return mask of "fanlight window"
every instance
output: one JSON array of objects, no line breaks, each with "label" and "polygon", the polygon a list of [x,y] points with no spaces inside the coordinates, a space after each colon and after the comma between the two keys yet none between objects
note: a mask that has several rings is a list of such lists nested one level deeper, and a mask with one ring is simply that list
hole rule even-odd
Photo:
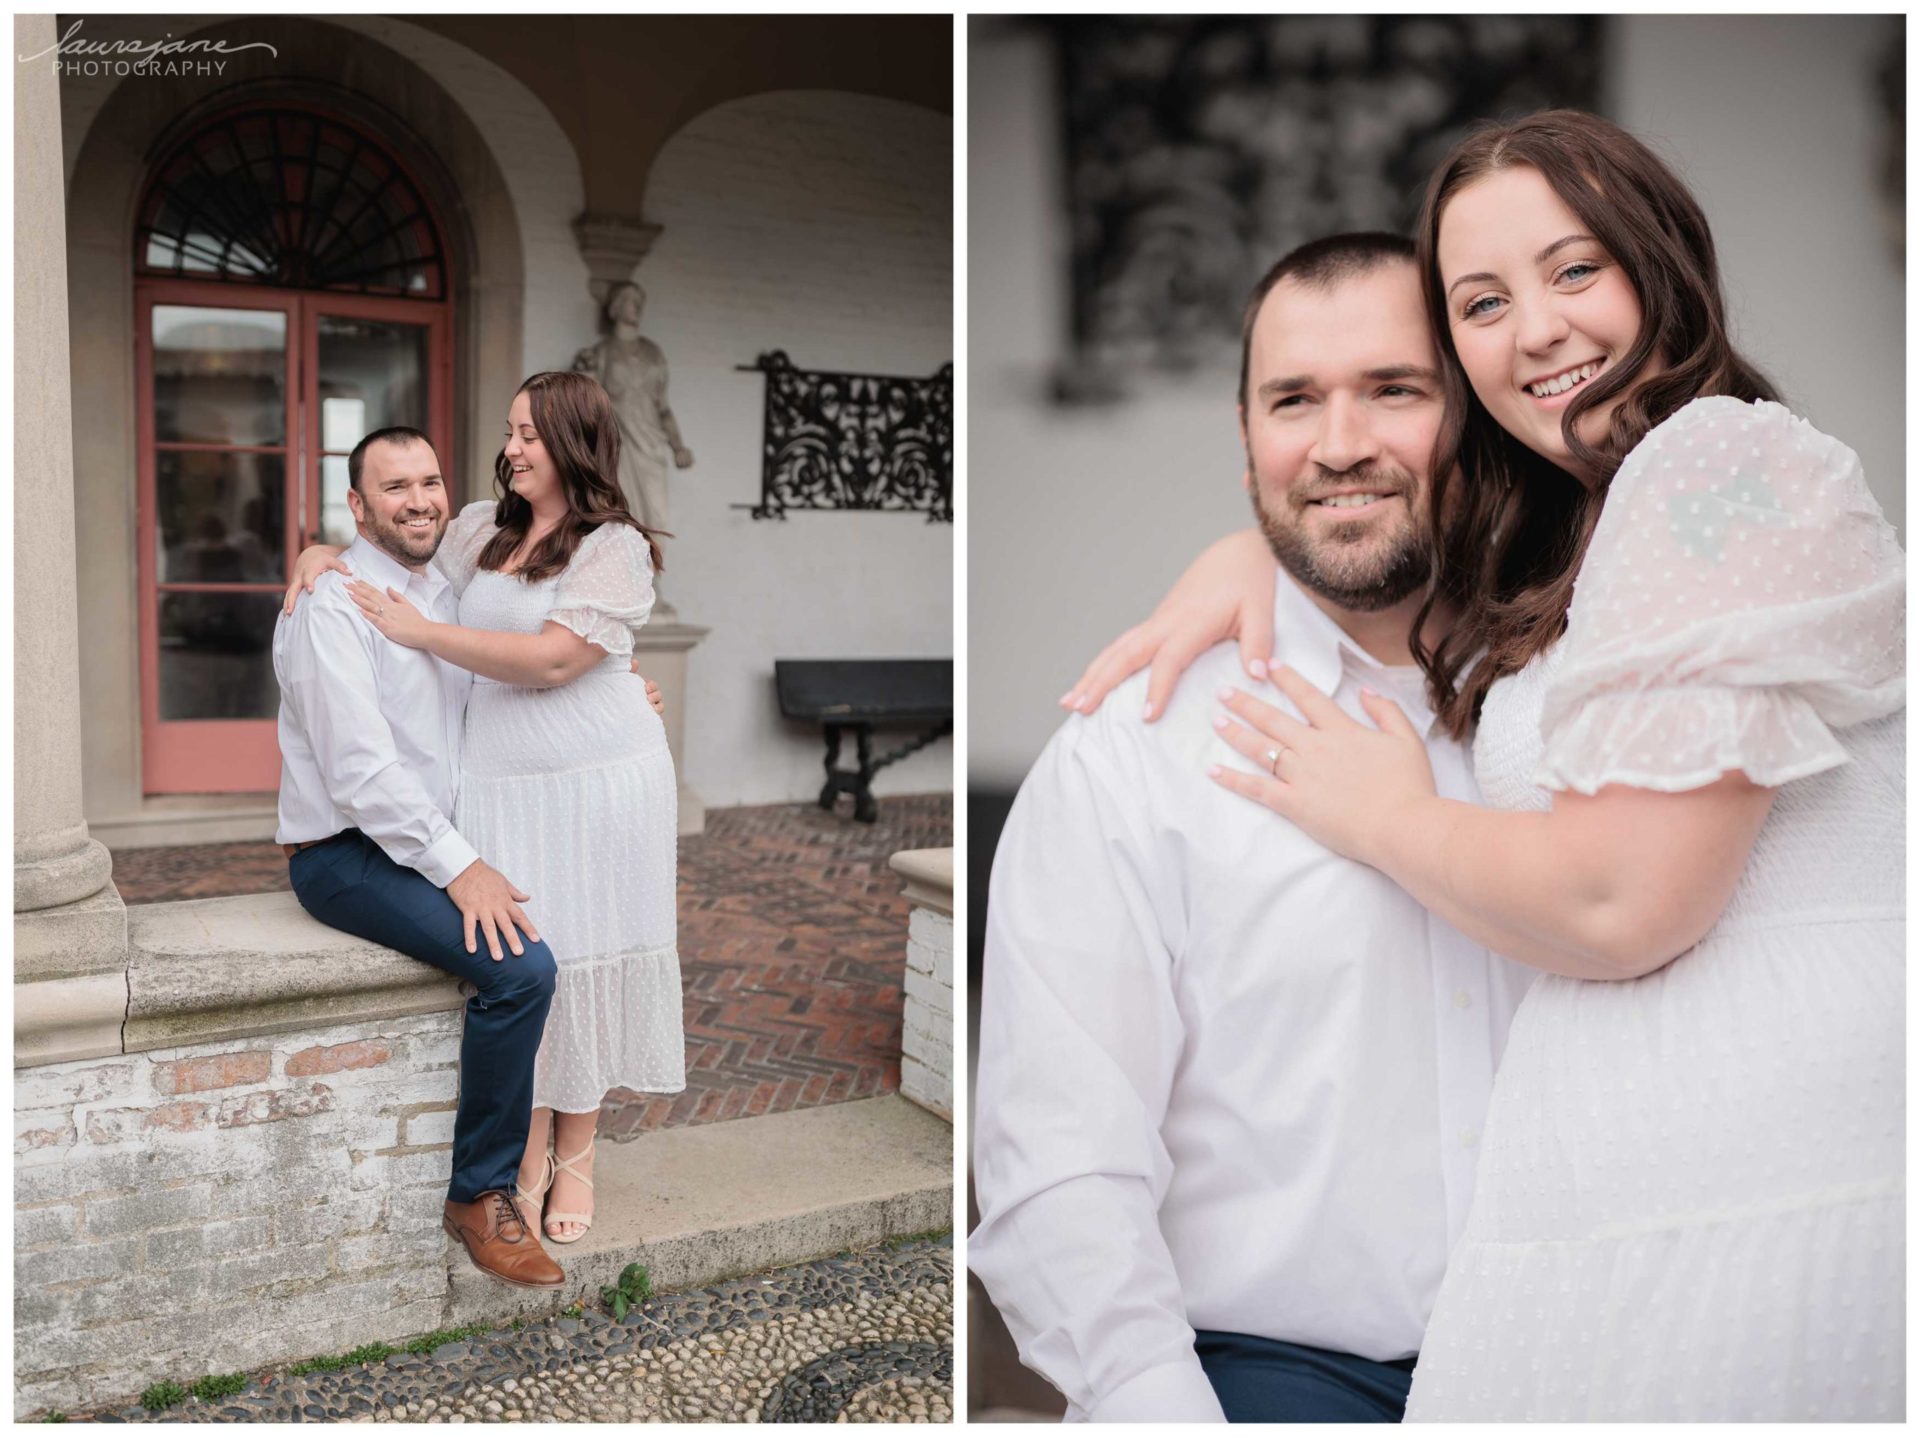
[{"label": "fanlight window", "polygon": [[444,250],[424,198],[395,160],[378,145],[342,124],[308,111],[267,109],[220,116],[189,136],[159,163],[140,207],[136,241],[137,264],[144,274],[425,299],[445,297]]}]

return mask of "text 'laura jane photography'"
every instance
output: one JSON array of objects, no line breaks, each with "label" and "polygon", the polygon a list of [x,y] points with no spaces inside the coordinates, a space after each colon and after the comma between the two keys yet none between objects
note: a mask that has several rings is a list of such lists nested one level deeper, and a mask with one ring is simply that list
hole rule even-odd
[{"label": "text 'laura jane photography'", "polygon": [[18,62],[27,63],[51,58],[56,74],[93,77],[152,76],[204,76],[225,74],[226,61],[175,57],[230,55],[253,49],[263,49],[278,58],[277,48],[263,41],[233,45],[224,40],[174,40],[170,32],[158,42],[135,39],[91,41],[79,37],[85,20],[77,18],[55,44],[32,54],[18,55]]}]

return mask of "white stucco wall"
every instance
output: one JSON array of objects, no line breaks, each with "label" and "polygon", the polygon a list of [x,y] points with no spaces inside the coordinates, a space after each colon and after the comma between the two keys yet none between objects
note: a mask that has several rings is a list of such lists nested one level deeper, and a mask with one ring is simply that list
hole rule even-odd
[{"label": "white stucco wall", "polygon": [[[816,794],[822,780],[820,734],[780,719],[771,678],[776,657],[951,657],[954,527],[904,513],[807,512],[762,522],[733,507],[760,497],[763,377],[734,367],[781,348],[799,367],[927,376],[952,359],[952,125],[950,117],[902,103],[835,92],[795,91],[748,97],[707,111],[669,141],[653,167],[643,213],[663,231],[638,274],[650,297],[643,327],[669,356],[671,404],[697,463],[673,478],[664,588],[683,620],[713,630],[691,657],[683,771],[709,805],[798,800]],[[953,787],[953,744],[946,738],[882,772],[874,785],[880,793],[947,791]],[[881,747],[905,736],[881,733]]]},{"label": "white stucco wall", "polygon": [[[434,77],[458,103],[485,140],[505,180],[520,227],[525,269],[523,336],[528,373],[567,359],[594,334],[599,315],[588,288],[588,270],[571,230],[571,222],[584,210],[584,184],[577,158],[563,129],[534,92],[492,61],[444,37],[400,19],[378,15],[329,15],[326,20],[369,36],[410,59]],[[478,474],[466,476],[471,496],[490,495],[492,450],[483,456]],[[502,428],[511,394],[499,396]]]},{"label": "white stucco wall", "polygon": [[[1066,353],[1068,303],[1053,72],[1039,36],[978,27],[969,43],[969,597],[970,779],[973,786],[1014,786],[1062,718],[1053,701],[1108,639],[1145,614],[1188,560],[1213,537],[1246,521],[1229,372],[1188,384],[1153,380],[1117,406],[1060,410],[1043,398],[1049,368]],[[1875,184],[1870,70],[1888,31],[1886,17],[1638,16],[1612,19],[1608,68],[1612,116],[1656,146],[1693,187],[1715,228],[1738,344],[1777,382],[1795,409],[1857,449],[1882,507],[1902,527],[1905,513],[1904,279],[1885,236]]]}]

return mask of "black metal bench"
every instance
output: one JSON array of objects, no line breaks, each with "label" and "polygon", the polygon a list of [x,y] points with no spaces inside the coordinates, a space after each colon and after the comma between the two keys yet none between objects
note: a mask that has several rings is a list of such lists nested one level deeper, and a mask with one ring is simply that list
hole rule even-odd
[{"label": "black metal bench", "polygon": [[[864,659],[860,660],[775,660],[775,682],[782,714],[789,719],[821,723],[825,733],[827,781],[819,796],[820,807],[831,810],[839,793],[854,794],[854,818],[869,823],[877,820],[877,806],[869,785],[876,771],[953,732],[953,664],[951,659]],[[909,743],[876,759],[871,749],[874,728],[923,728]],[[851,772],[837,767],[844,729],[854,731],[859,767]]]}]

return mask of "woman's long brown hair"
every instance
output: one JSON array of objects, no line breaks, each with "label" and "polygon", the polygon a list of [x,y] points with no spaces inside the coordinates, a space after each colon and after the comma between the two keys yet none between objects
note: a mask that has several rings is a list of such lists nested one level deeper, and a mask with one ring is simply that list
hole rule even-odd
[{"label": "woman's long brown hair", "polygon": [[[553,460],[568,507],[568,516],[532,547],[518,573],[527,583],[537,582],[564,571],[586,536],[607,522],[630,525],[647,538],[655,572],[663,568],[658,536],[672,537],[644,527],[632,513],[617,482],[621,438],[616,414],[604,388],[588,374],[547,370],[529,377],[516,393],[527,393],[534,427]],[[477,566],[492,571],[500,570],[524,542],[532,521],[532,507],[511,490],[511,466],[503,450],[495,458],[496,531],[481,551]]]},{"label": "woman's long brown hair", "polygon": [[[1433,531],[1439,538],[1438,581],[1415,620],[1413,652],[1427,676],[1436,715],[1455,738],[1466,736],[1493,681],[1518,671],[1552,645],[1563,631],[1573,586],[1614,473],[1647,432],[1696,397],[1724,395],[1748,401],[1778,397],[1766,378],[1731,347],[1713,242],[1704,214],[1681,181],[1642,143],[1608,120],[1574,110],[1555,110],[1482,126],[1457,145],[1429,182],[1415,241],[1427,308],[1441,362],[1445,412],[1430,472]],[[1514,165],[1535,168],[1612,258],[1635,289],[1643,314],[1641,330],[1628,352],[1582,388],[1563,414],[1562,436],[1582,475],[1578,478],[1534,453],[1500,427],[1474,395],[1451,338],[1451,317],[1437,262],[1439,227],[1446,204],[1462,187]],[[1627,390],[1599,446],[1586,445],[1574,428],[1582,415]],[[1459,608],[1458,621],[1444,640],[1429,649],[1419,637],[1431,611],[1443,600]],[[1635,378],[1657,355],[1663,368],[1643,381]]]}]

